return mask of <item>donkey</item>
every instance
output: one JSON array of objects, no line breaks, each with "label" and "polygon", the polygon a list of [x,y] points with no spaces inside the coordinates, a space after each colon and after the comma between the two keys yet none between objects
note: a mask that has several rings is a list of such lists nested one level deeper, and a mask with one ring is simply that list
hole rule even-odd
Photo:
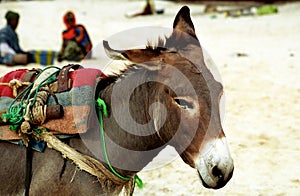
[{"label": "donkey", "polygon": [[[219,109],[219,103],[223,90],[222,85],[216,81],[210,71],[205,64],[201,46],[197,38],[188,7],[183,6],[176,16],[173,25],[173,33],[164,40],[160,39],[156,47],[148,45],[145,49],[117,50],[111,48],[105,40],[104,47],[109,57],[114,59],[130,61],[126,68],[118,73],[112,74],[100,81],[95,93],[95,98],[101,98],[106,103],[108,115],[103,117],[103,127],[105,134],[106,152],[112,166],[119,175],[131,179],[151,161],[167,145],[173,146],[179,154],[183,161],[196,170],[203,185],[208,188],[218,189],[224,186],[231,179],[233,172],[233,161],[230,155],[221,123]],[[95,176],[83,171],[79,171],[71,161],[63,158],[60,153],[50,148],[46,148],[45,152],[40,153],[2,141],[0,141],[0,157],[1,161],[0,174],[0,193],[18,195],[64,195],[117,194],[121,191],[114,182],[104,184],[110,188],[110,192],[105,192]],[[67,144],[83,154],[97,158],[107,169],[110,165],[105,162],[101,153],[97,154],[98,150],[103,151],[102,145],[94,147],[95,141],[99,141],[98,130],[89,130],[86,134],[64,140]]]}]

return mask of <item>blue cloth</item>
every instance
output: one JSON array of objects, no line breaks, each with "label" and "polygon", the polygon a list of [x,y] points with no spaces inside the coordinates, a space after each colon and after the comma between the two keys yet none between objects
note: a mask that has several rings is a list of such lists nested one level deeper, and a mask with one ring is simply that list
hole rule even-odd
[{"label": "blue cloth", "polygon": [[0,64],[14,63],[13,62],[13,55],[11,54],[7,54],[3,57],[0,56]]},{"label": "blue cloth", "polygon": [[[44,151],[46,147],[46,142],[45,142],[34,138],[30,140],[28,144],[28,148],[29,146],[30,148],[39,152],[44,152]],[[23,140],[20,140],[16,141],[9,141],[14,144],[18,144],[19,146],[24,147],[25,145]]]},{"label": "blue cloth", "polygon": [[24,53],[24,51],[20,48],[19,43],[19,41],[17,33],[8,25],[5,26],[5,27],[0,30],[0,43],[6,43],[17,53]]}]

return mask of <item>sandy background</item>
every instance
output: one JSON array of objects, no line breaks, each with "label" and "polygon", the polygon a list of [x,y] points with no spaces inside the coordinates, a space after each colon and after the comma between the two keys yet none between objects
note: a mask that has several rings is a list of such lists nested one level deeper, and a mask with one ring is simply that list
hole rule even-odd
[{"label": "sandy background", "polygon": [[[224,121],[224,127],[235,165],[235,169],[233,177],[226,187],[217,191],[205,189],[201,184],[195,171],[185,164],[179,159],[165,166],[154,171],[140,172],[140,177],[146,182],[143,190],[136,189],[136,195],[278,195],[300,195],[300,98],[300,3],[279,5],[279,14],[264,16],[229,18],[219,15],[214,19],[209,15],[202,15],[203,5],[190,5],[193,20],[199,39],[214,60],[222,76],[226,98],[226,113]],[[172,28],[173,18],[182,5],[177,3],[158,1],[157,5],[165,8],[165,14],[129,19],[123,16],[128,12],[140,10],[145,1],[98,1],[94,0],[63,1],[57,0],[53,1],[4,2],[0,3],[0,27],[5,25],[4,16],[7,10],[11,9],[20,13],[21,17],[17,31],[19,35],[21,47],[26,50],[37,49],[59,50],[61,42],[60,35],[64,27],[62,23],[62,15],[68,10],[72,10],[76,13],[78,23],[82,23],[86,26],[94,44],[101,43],[103,39],[123,30],[150,25]],[[101,57],[84,63],[93,66],[101,66]],[[17,67],[11,68],[0,64],[0,76]],[[239,57],[237,53],[243,53],[247,56]],[[55,62],[56,65],[62,65],[68,62],[59,63]],[[30,65],[27,67],[36,67],[39,65]]]}]

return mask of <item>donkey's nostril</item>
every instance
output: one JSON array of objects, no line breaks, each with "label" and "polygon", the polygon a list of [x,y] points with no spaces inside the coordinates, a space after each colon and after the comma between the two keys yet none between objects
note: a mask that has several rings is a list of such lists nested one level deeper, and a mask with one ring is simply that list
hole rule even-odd
[{"label": "donkey's nostril", "polygon": [[212,174],[219,179],[223,179],[224,177],[224,176],[221,170],[216,166],[215,165],[212,169]]}]

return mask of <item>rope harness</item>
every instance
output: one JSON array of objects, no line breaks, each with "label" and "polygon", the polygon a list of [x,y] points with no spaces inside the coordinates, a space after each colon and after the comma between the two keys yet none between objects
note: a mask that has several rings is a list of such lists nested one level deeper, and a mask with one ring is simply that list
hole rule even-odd
[{"label": "rope harness", "polygon": [[[21,135],[27,148],[31,138],[35,138],[47,142],[48,146],[60,152],[64,158],[67,158],[74,162],[80,169],[85,171],[98,178],[104,191],[108,193],[116,193],[121,192],[124,187],[125,191],[125,195],[131,195],[133,192],[135,184],[140,188],[144,187],[141,179],[136,175],[132,178],[125,177],[120,174],[114,169],[109,160],[106,148],[104,132],[103,117],[107,117],[107,108],[105,102],[98,97],[95,103],[97,108],[100,127],[100,135],[101,139],[103,156],[109,169],[97,160],[89,156],[80,153],[61,141],[52,133],[41,126],[47,118],[46,113],[48,95],[52,95],[58,104],[57,99],[48,86],[56,81],[56,77],[61,68],[50,66],[40,72],[32,83],[23,83],[17,80],[13,80],[8,83],[0,83],[0,85],[6,85],[12,87],[15,98],[9,107],[7,113],[2,114],[2,121],[10,124],[9,128],[13,131],[17,131],[19,135]],[[26,175],[25,186],[27,195],[29,192],[29,187],[31,180],[31,157],[32,159],[31,150],[27,150],[26,163]],[[28,85],[21,93],[17,94],[18,88],[24,85]],[[112,191],[109,187],[113,184],[118,185]],[[17,100],[21,100],[18,103]]]},{"label": "rope harness", "polygon": [[[129,181],[133,179],[131,178],[125,177],[120,174],[114,169],[109,160],[106,148],[106,143],[105,141],[103,119],[102,114],[103,112],[103,116],[106,117],[108,116],[107,108],[105,103],[104,100],[99,97],[98,97],[96,101],[96,105],[98,109],[98,113],[100,128],[100,134],[102,147],[102,151],[104,159],[112,173],[116,176],[125,181]],[[144,186],[142,181],[136,173],[133,178],[134,180],[134,181],[139,188],[143,188],[143,186]]]}]

